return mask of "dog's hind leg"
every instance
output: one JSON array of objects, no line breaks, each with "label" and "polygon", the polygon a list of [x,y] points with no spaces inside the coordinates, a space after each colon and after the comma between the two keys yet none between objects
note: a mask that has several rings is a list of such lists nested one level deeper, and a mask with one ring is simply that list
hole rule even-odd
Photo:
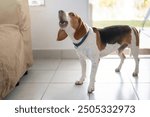
[{"label": "dog's hind leg", "polygon": [[126,44],[124,44],[121,46],[120,47],[118,50],[118,54],[121,60],[119,65],[115,70],[115,72],[120,72],[120,71],[122,67],[123,62],[124,64],[124,59],[126,58],[123,52],[123,50],[129,45]]},{"label": "dog's hind leg", "polygon": [[135,77],[138,76],[139,70],[139,56],[138,58],[139,51],[139,47],[137,45],[136,47],[131,49],[131,52],[135,61],[135,69],[133,73],[134,78]]},{"label": "dog's hind leg", "polygon": [[82,57],[80,55],[80,59],[79,57],[81,66],[82,71],[82,75],[80,79],[81,80],[76,81],[75,84],[76,85],[82,85],[86,77],[86,60]]},{"label": "dog's hind leg", "polygon": [[138,76],[139,70],[139,56],[138,58],[139,50],[139,34],[136,28],[133,27],[132,30],[131,37],[132,35],[131,48],[131,52],[135,61],[135,69],[133,73],[134,78],[135,77]]},{"label": "dog's hind leg", "polygon": [[119,56],[121,60],[119,65],[115,70],[115,72],[120,72],[120,71],[122,67],[123,62],[124,64],[124,59],[126,58],[124,54],[125,53],[118,53]]}]

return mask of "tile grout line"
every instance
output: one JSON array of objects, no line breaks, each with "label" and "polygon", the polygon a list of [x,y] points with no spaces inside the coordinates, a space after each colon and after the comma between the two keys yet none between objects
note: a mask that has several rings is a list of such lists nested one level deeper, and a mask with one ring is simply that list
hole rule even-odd
[{"label": "tile grout line", "polygon": [[42,100],[47,90],[51,83],[51,82],[55,75],[62,61],[62,59],[60,59],[60,61],[56,69],[55,70],[54,74],[52,75],[51,79],[48,84],[48,85],[43,93],[42,97],[41,95],[41,100]]},{"label": "tile grout line", "polygon": [[136,95],[138,99],[139,100],[140,100],[139,96],[135,88],[134,87],[133,83],[132,82],[130,78],[130,82],[134,91],[134,92]]}]

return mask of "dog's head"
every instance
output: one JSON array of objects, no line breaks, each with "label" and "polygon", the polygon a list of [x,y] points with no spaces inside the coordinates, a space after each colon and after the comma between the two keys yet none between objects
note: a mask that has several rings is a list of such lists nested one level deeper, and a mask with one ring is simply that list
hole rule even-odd
[{"label": "dog's head", "polygon": [[74,39],[78,40],[86,34],[86,30],[85,25],[81,19],[78,15],[72,12],[68,13],[61,10],[58,12],[59,22],[59,26],[60,28],[58,32],[57,40],[60,41],[65,39],[68,35],[69,31],[74,31],[72,32],[73,34]]}]

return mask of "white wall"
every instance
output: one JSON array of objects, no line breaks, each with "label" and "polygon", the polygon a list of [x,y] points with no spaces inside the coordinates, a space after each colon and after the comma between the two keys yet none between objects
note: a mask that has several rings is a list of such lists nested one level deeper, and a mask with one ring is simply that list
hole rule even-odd
[{"label": "white wall", "polygon": [[52,49],[73,49],[73,46],[70,39],[69,38],[64,41],[60,42],[57,42],[56,40],[57,34],[58,28],[59,30],[58,21],[58,11],[60,10],[64,10],[69,12],[71,11],[75,12],[80,15],[85,22],[90,23],[88,19],[88,0],[45,0],[45,6],[39,7],[30,7],[31,22],[32,28],[32,41],[33,49],[47,49],[45,50]]}]

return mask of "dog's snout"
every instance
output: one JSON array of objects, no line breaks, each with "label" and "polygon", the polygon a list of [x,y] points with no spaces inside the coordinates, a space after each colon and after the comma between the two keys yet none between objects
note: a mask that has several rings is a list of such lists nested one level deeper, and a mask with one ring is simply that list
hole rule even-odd
[{"label": "dog's snout", "polygon": [[66,27],[68,24],[68,23],[67,19],[66,14],[63,10],[60,10],[58,11],[59,15],[58,13],[59,21],[59,26],[62,28]]},{"label": "dog's snout", "polygon": [[64,13],[64,11],[63,10],[59,10],[59,14]]},{"label": "dog's snout", "polygon": [[62,20],[65,14],[66,13],[62,10],[59,10],[58,13],[59,19]]}]

